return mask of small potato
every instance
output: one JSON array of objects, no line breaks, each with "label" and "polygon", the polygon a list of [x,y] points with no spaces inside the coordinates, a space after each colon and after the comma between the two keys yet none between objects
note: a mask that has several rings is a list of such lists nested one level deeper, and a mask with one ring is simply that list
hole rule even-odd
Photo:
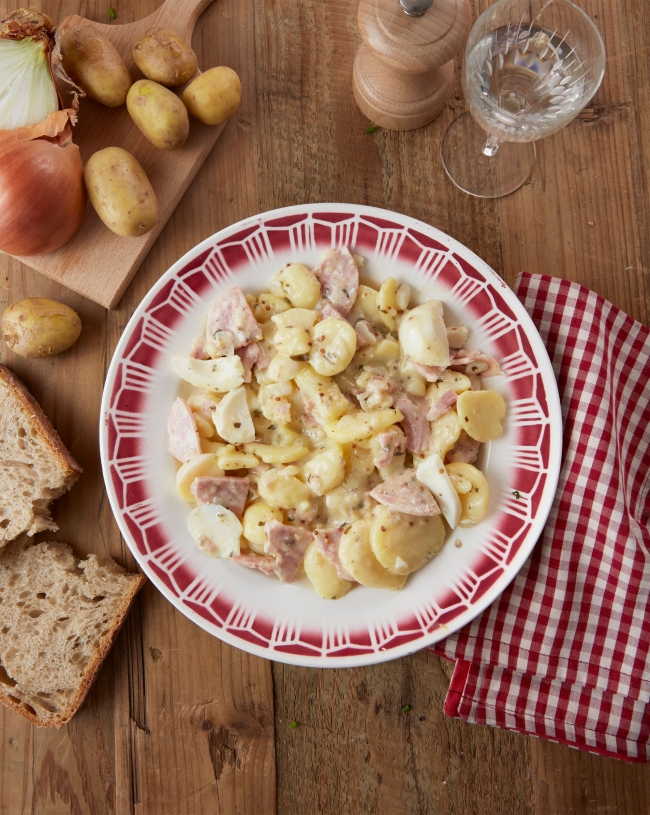
[{"label": "small potato", "polygon": [[159,84],[150,80],[140,80],[133,84],[127,96],[127,108],[132,119],[140,131],[154,146],[164,150],[177,149],[184,144],[189,133],[189,121],[186,108],[178,97],[171,91]]},{"label": "small potato", "polygon": [[91,202],[99,217],[109,229],[121,236],[139,237],[152,229],[158,221],[158,205],[154,191],[141,165],[130,153],[120,147],[108,147],[93,154],[87,163],[84,172],[85,185]]},{"label": "small potato", "polygon": [[11,350],[23,357],[35,358],[49,356],[63,352],[76,342],[81,332],[81,322],[79,316],[68,306],[53,300],[42,298],[27,298],[13,304],[6,309],[2,317],[2,333],[4,341]]},{"label": "small potato", "polygon": [[137,66],[147,78],[159,83],[168,87],[176,87],[185,84],[196,74],[198,67],[196,54],[188,44],[173,30],[164,28],[152,28],[134,43],[132,51],[133,59]]},{"label": "small potato", "polygon": [[241,85],[237,72],[227,67],[220,66],[212,68],[196,77],[182,94],[182,100],[190,114],[206,125],[216,125],[226,121],[235,111],[239,104],[241,96]]},{"label": "small potato", "polygon": [[107,106],[116,107],[124,104],[132,81],[130,74],[122,58],[111,42],[92,25],[82,26],[62,26],[59,30],[61,41],[62,63],[67,75],[91,98]]}]

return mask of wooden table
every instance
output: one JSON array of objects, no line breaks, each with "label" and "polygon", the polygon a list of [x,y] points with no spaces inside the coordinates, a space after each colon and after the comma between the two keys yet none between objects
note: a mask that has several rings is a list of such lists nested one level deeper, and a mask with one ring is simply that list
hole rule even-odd
[{"label": "wooden table", "polygon": [[[437,155],[444,127],[465,107],[459,82],[441,117],[424,129],[402,134],[378,131],[369,136],[351,93],[351,71],[358,38],[355,0],[216,0],[196,26],[194,42],[200,65],[229,64],[241,74],[243,101],[116,310],[109,313],[6,257],[0,258],[1,306],[29,295],[61,299],[80,312],[85,330],[72,351],[45,361],[25,361],[2,349],[0,357],[24,378],[86,472],[70,495],[57,503],[58,535],[81,553],[109,554],[129,568],[135,564],[116,527],[101,482],[97,430],[102,384],[113,349],[133,310],[155,280],[183,253],[218,229],[257,212],[306,201],[347,201],[384,207],[412,215],[451,234],[481,256],[511,284],[521,269],[564,277],[588,285],[646,324],[650,317],[650,6],[638,0],[579,0],[603,32],[609,61],[604,82],[590,109],[560,133],[538,144],[538,159],[529,182],[515,194],[497,201],[474,200],[448,182]],[[31,813],[198,815],[202,813],[388,815],[427,813],[547,815],[575,813],[647,813],[650,809],[650,769],[580,752],[532,738],[446,718],[441,712],[451,666],[428,651],[380,666],[351,670],[312,670],[271,663],[226,646],[193,625],[148,584],[143,591],[81,712],[62,731],[38,730],[4,708],[0,713],[0,815]],[[74,12],[107,21],[109,0],[45,0],[40,6],[57,21]],[[119,24],[154,11],[158,0],[112,0]],[[476,15],[488,0],[473,0]],[[0,0],[2,13],[14,5]]]}]

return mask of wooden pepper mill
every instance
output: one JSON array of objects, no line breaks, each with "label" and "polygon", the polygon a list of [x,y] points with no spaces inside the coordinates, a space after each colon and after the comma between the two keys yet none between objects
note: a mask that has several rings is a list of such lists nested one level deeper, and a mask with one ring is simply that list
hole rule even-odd
[{"label": "wooden pepper mill", "polygon": [[471,12],[468,0],[360,0],[358,11],[358,25],[363,42],[356,55],[353,72],[353,86],[355,99],[360,109],[373,123],[388,129],[402,131],[418,128],[433,120],[441,111],[452,86],[454,74],[453,58],[465,45],[471,26]]}]

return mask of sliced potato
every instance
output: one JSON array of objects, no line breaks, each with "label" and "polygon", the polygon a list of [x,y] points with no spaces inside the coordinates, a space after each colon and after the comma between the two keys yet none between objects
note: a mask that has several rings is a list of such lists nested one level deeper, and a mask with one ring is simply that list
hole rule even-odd
[{"label": "sliced potato", "polygon": [[428,454],[437,454],[444,462],[444,458],[458,440],[462,430],[458,414],[451,409],[430,424],[430,437],[428,450]]},{"label": "sliced potato", "polygon": [[282,289],[294,307],[313,309],[320,299],[320,284],[315,275],[308,268],[301,264],[296,263],[285,266],[276,276]]},{"label": "sliced potato", "polygon": [[474,391],[469,390],[459,394],[456,407],[461,426],[469,436],[480,442],[485,442],[497,439],[503,432],[502,422],[506,411],[505,403],[502,396],[497,392],[492,390]]},{"label": "sliced potato", "polygon": [[281,509],[295,508],[303,502],[308,502],[313,499],[313,494],[307,486],[294,475],[284,474],[276,469],[272,469],[262,474],[259,480],[258,487],[261,498],[272,506]]},{"label": "sliced potato", "polygon": [[392,511],[385,507],[379,507],[372,523],[370,534],[370,540],[373,553],[382,566],[397,575],[407,575],[421,568],[437,554],[443,546],[445,534],[444,525],[440,516],[426,517],[412,516]]},{"label": "sliced potato", "polygon": [[243,536],[247,541],[251,550],[258,554],[264,554],[264,545],[267,539],[265,528],[266,522],[273,520],[283,523],[283,512],[278,508],[274,507],[263,501],[256,501],[245,510],[242,523],[243,525]]},{"label": "sliced potato", "polygon": [[306,551],[303,563],[306,574],[318,594],[325,599],[338,599],[346,594],[352,586],[352,582],[339,578],[335,567],[313,541]]},{"label": "sliced potato", "polygon": [[313,328],[310,358],[311,365],[318,373],[324,376],[333,376],[342,372],[347,368],[355,354],[357,343],[356,333],[350,324],[333,317],[329,317],[321,321]]},{"label": "sliced potato", "polygon": [[487,512],[489,497],[489,488],[488,483],[483,473],[471,464],[457,462],[446,465],[446,469],[455,487],[457,478],[461,485],[468,481],[471,485],[470,492],[459,492],[462,509],[459,525],[461,527],[471,527],[483,519]]},{"label": "sliced potato", "polygon": [[220,477],[224,475],[224,470],[218,466],[218,455],[214,453],[202,453],[194,456],[181,466],[176,475],[176,486],[178,494],[185,500],[189,502],[195,502],[196,500],[190,490],[190,486],[196,478],[206,476]]},{"label": "sliced potato", "polygon": [[343,533],[339,547],[339,558],[344,569],[358,582],[363,585],[374,588],[384,588],[392,590],[399,590],[404,587],[406,580],[406,575],[398,575],[388,570],[381,565],[375,556],[371,547],[370,535],[372,524],[370,520],[365,519],[356,521]]},{"label": "sliced potato", "polygon": [[350,404],[334,381],[329,377],[318,374],[310,366],[306,366],[296,374],[295,379],[305,404],[305,409],[314,415],[318,422],[331,422],[341,416],[350,408]]},{"label": "sliced potato", "polygon": [[325,425],[325,430],[329,437],[342,444],[347,444],[361,441],[403,419],[402,413],[395,409],[385,409],[371,412],[357,411],[343,416],[336,421]]},{"label": "sliced potato", "polygon": [[321,496],[340,485],[345,476],[346,463],[341,446],[332,442],[324,451],[317,454],[304,465],[304,471],[307,485],[316,495]]}]

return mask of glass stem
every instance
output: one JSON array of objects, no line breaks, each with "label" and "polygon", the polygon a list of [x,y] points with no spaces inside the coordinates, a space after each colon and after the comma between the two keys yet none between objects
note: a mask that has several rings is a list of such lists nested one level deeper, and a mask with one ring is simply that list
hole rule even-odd
[{"label": "glass stem", "polygon": [[493,135],[488,136],[488,137],[482,152],[485,156],[490,157],[495,156],[498,150],[500,142],[498,138]]}]

